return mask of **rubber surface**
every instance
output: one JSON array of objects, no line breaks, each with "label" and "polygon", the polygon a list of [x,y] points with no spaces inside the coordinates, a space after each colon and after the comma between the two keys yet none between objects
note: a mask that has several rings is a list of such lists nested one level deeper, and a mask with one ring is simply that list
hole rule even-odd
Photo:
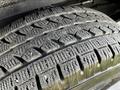
[{"label": "rubber surface", "polygon": [[0,29],[1,30],[0,35],[0,90],[42,90],[40,89],[46,90],[50,89],[51,90],[61,90],[68,89],[88,78],[95,75],[96,73],[101,72],[112,66],[113,66],[119,63],[120,45],[120,35],[119,31],[120,27],[112,19],[100,12],[86,8],[77,6],[71,6],[66,7],[59,7],[40,10],[35,10],[28,15],[21,18]]}]

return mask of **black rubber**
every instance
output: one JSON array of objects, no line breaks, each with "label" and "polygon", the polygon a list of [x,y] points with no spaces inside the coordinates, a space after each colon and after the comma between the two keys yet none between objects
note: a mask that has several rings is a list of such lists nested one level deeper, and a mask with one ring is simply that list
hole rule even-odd
[{"label": "black rubber", "polygon": [[0,90],[42,90],[40,89],[49,90],[61,90],[68,89],[73,87],[84,80],[93,76],[98,72],[102,72],[108,68],[115,65],[119,63],[120,45],[120,27],[110,18],[104,14],[98,11],[87,8],[76,6],[70,6],[66,7],[61,7],[51,8],[40,10],[35,10],[29,14],[19,19],[0,29],[0,79]]}]

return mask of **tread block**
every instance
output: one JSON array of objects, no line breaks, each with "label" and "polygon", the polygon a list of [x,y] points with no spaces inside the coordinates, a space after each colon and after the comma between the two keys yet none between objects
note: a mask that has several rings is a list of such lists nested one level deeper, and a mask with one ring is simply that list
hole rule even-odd
[{"label": "tread block", "polygon": [[90,42],[88,41],[84,41],[86,42],[83,42],[73,45],[73,47],[76,53],[79,55],[89,52],[93,50],[93,48]]},{"label": "tread block", "polygon": [[33,41],[32,39],[29,43],[30,46],[36,47],[40,48],[46,40],[47,39],[40,36],[35,38],[34,39]]},{"label": "tread block", "polygon": [[76,36],[82,39],[83,40],[84,39],[91,38],[92,37],[91,33],[88,32],[84,30],[79,30],[76,34]]},{"label": "tread block", "polygon": [[58,41],[59,38],[63,36],[63,34],[67,34],[66,30],[64,29],[59,29],[59,30],[52,32],[51,32],[47,34],[49,40],[50,39]]},{"label": "tread block", "polygon": [[106,20],[110,20],[111,22],[111,19],[107,17],[105,17],[107,16],[100,13],[89,13],[88,15],[91,20],[94,20],[95,19],[99,21]]},{"label": "tread block", "polygon": [[112,25],[109,25],[109,27],[112,31],[113,30],[114,33],[118,33],[119,32],[119,28],[118,30],[115,26]]},{"label": "tread block", "polygon": [[27,35],[33,28],[32,26],[27,26],[22,28],[21,29],[20,27],[19,32]]},{"label": "tread block", "polygon": [[[2,81],[1,81],[0,85],[0,89],[3,90],[15,90],[13,89],[15,84],[13,78],[11,77],[7,77],[7,78]],[[13,80],[13,81],[12,82],[12,80]]]},{"label": "tread block", "polygon": [[24,50],[26,50],[32,46],[33,45],[29,42],[27,42],[23,44],[16,47],[14,48],[16,49],[14,49],[9,53],[15,56],[19,56],[20,57],[24,54],[22,53],[26,51]]},{"label": "tread block", "polygon": [[105,41],[104,37],[96,37],[98,38],[94,38],[89,40],[95,49],[96,48],[100,48],[106,46],[107,46],[107,42]]},{"label": "tread block", "polygon": [[113,60],[113,65],[115,65],[119,63],[120,63],[120,45],[117,43],[118,44],[114,44],[109,46],[113,54],[113,59],[112,62]]},{"label": "tread block", "polygon": [[64,49],[54,53],[53,56],[55,59],[57,63],[61,63],[65,62],[74,57],[75,57],[76,54],[73,48],[72,47],[68,47]]},{"label": "tread block", "polygon": [[[50,17],[49,20],[57,23],[61,26],[62,24],[63,17],[57,16],[59,17],[54,16],[52,17]],[[65,23],[64,25],[66,25]]]},{"label": "tread block", "polygon": [[79,13],[81,12],[75,14],[77,15],[75,16],[84,18],[88,17],[88,14],[84,13]]},{"label": "tread block", "polygon": [[37,27],[34,28],[27,33],[27,35],[26,35],[28,40],[32,39],[30,38],[32,37],[33,38],[37,36],[39,36],[43,34],[49,30],[47,30],[39,28],[35,28]]},{"label": "tread block", "polygon": [[[75,58],[71,59],[71,60],[60,65],[61,70],[63,74],[64,78],[71,76],[73,74],[77,73],[79,71],[81,71],[77,60],[78,59]],[[79,73],[80,73],[81,72],[79,72]]]},{"label": "tread block", "polygon": [[80,57],[80,62],[83,64],[84,70],[83,70],[86,77],[89,77],[93,75],[100,70],[99,69],[97,66],[98,64],[98,59],[95,53],[96,52],[90,52],[81,56]]},{"label": "tread block", "polygon": [[30,65],[26,67],[11,75],[12,81],[14,84],[15,85],[19,85],[27,81],[35,76],[35,71],[32,65]]},{"label": "tread block", "polygon": [[54,55],[50,55],[46,57],[42,59],[41,59],[33,64],[36,72],[38,74],[43,72],[48,69],[53,68],[57,63],[53,56]]},{"label": "tread block", "polygon": [[76,17],[76,15],[72,13],[70,14],[64,14],[63,16],[70,19],[75,19]]},{"label": "tread block", "polygon": [[115,56],[119,55],[120,53],[120,45],[118,44],[113,44],[115,45],[110,45],[112,49],[114,52]]},{"label": "tread block", "polygon": [[60,25],[57,23],[52,21],[48,21],[50,22],[44,27],[44,29],[51,30],[58,28]]},{"label": "tread block", "polygon": [[[87,67],[91,68],[92,65],[98,63],[98,60],[96,54],[94,52],[90,52],[86,54],[81,56],[81,60],[82,58],[81,62],[83,62],[84,66]],[[85,63],[86,63],[86,64],[85,65]]]},{"label": "tread block", "polygon": [[68,25],[74,22],[74,21],[66,17],[62,17],[61,15],[62,19],[60,22],[60,19],[58,23],[63,26],[64,25]]},{"label": "tread block", "polygon": [[81,80],[85,79],[85,75],[83,71],[81,70],[78,62],[76,57],[73,58],[68,61],[64,63],[60,64],[60,68],[62,77],[60,78],[64,79],[64,84],[66,85],[63,85],[63,88],[66,88],[74,86],[75,85],[79,83],[77,82],[83,81]]},{"label": "tread block", "polygon": [[45,20],[41,20],[35,23],[34,24],[34,25],[42,28],[46,26],[49,22],[50,21]]},{"label": "tread block", "polygon": [[2,59],[1,57],[1,59],[0,63],[1,61],[0,66],[2,66],[3,67],[10,72],[16,69],[21,66],[22,66],[22,63],[17,59],[13,57],[12,58],[8,56],[9,57],[4,57],[4,55]]},{"label": "tread block", "polygon": [[57,49],[60,47],[58,44],[52,41],[46,41],[41,47],[41,48],[44,52],[48,53]]},{"label": "tread block", "polygon": [[10,43],[11,43],[16,39],[17,35],[16,33],[12,33],[10,34],[4,38],[4,39]]},{"label": "tread block", "polygon": [[112,53],[110,49],[107,47],[105,47],[98,50],[98,51],[102,59],[103,60],[107,60],[112,57]]},{"label": "tread block", "polygon": [[11,42],[11,46],[13,46],[18,44],[26,40],[28,38],[24,35],[20,35],[18,34],[16,38],[13,38],[15,39]]},{"label": "tread block", "polygon": [[106,69],[112,65],[111,58],[112,60],[113,55],[109,47],[103,47],[105,48],[98,49],[98,54],[100,55],[101,61],[100,62],[101,66],[101,70],[105,70]]},{"label": "tread block", "polygon": [[65,34],[67,35],[62,35],[60,39],[59,38],[59,42],[63,43],[64,45],[68,45],[73,43],[77,41],[77,39],[71,35]]},{"label": "tread block", "polygon": [[19,90],[38,90],[35,78],[30,79],[29,81],[25,82],[18,86]]},{"label": "tread block", "polygon": [[103,31],[97,28],[92,28],[88,31],[91,32],[93,35],[98,36],[103,35]]},{"label": "tread block", "polygon": [[112,34],[112,30],[104,26],[100,26],[100,29],[106,33],[104,34]]},{"label": "tread block", "polygon": [[116,34],[113,34],[113,38],[118,42],[120,42],[120,33]]},{"label": "tread block", "polygon": [[35,26],[41,28],[45,30],[49,30],[54,29],[59,27],[58,23],[57,23],[52,20],[44,20],[40,21],[34,24]]},{"label": "tread block", "polygon": [[104,36],[107,43],[111,45],[112,44],[114,44],[118,42],[112,37],[114,36],[107,35],[105,36]]},{"label": "tread block", "polygon": [[67,33],[73,35],[75,35],[78,30],[81,30],[81,26],[77,25],[74,25],[64,28]]},{"label": "tread block", "polygon": [[47,71],[42,74],[39,75],[40,82],[41,86],[43,89],[51,86],[56,84],[56,83],[60,81],[60,79],[57,69],[53,68],[53,69]]},{"label": "tread block", "polygon": [[41,56],[42,56],[42,54],[36,50],[32,48],[27,49],[23,54],[22,57],[25,61],[30,62],[36,59]]},{"label": "tread block", "polygon": [[[25,82],[26,82],[35,76],[35,72],[32,65],[29,65],[29,66],[18,71],[12,74],[6,78],[0,83],[4,84],[4,82],[6,86],[7,84],[6,88],[11,88],[17,86],[15,85],[20,85]],[[8,90],[10,89],[6,89],[4,90]]]},{"label": "tread block", "polygon": [[10,46],[10,45],[6,43],[4,43],[0,41],[0,45],[1,49],[0,47],[0,53],[2,53],[11,47]]}]

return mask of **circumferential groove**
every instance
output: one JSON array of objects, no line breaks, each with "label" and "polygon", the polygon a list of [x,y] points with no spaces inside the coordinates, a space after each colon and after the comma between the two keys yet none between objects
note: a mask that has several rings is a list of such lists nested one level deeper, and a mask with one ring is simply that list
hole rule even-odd
[{"label": "circumferential groove", "polygon": [[38,90],[42,90],[41,84],[40,83],[40,79],[38,75],[36,75],[35,78]]},{"label": "circumferential groove", "polygon": [[94,51],[98,59],[99,64],[101,64],[102,59],[101,58],[97,50],[95,48]]},{"label": "circumferential groove", "polygon": [[111,51],[113,55],[112,58],[116,57],[115,56],[115,53],[111,46],[109,44],[108,46]]},{"label": "circumferential groove", "polygon": [[77,54],[76,58],[79,64],[81,70],[84,71],[84,67],[79,56]]},{"label": "circumferential groove", "polygon": [[59,64],[57,64],[57,69],[61,80],[64,80],[64,76],[63,75]]}]

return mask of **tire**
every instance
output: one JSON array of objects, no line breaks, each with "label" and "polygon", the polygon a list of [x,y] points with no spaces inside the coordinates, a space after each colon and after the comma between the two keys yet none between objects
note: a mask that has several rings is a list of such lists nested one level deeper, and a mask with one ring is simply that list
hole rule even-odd
[{"label": "tire", "polygon": [[[98,11],[87,8],[76,6],[70,6],[66,7],[61,7],[51,8],[40,10],[35,10],[27,15],[22,17],[6,26],[2,28],[1,27],[0,36],[0,90],[59,90],[74,89],[79,86],[79,89],[83,90],[87,90],[97,85],[107,79],[107,81],[112,80],[113,76],[118,76],[115,74],[120,73],[115,70],[119,70],[118,66],[120,62],[119,57],[120,59],[120,27],[110,18],[104,14]],[[103,75],[107,75],[104,79]],[[114,69],[107,69],[110,68],[114,67]],[[90,82],[93,80],[93,83]]]}]

